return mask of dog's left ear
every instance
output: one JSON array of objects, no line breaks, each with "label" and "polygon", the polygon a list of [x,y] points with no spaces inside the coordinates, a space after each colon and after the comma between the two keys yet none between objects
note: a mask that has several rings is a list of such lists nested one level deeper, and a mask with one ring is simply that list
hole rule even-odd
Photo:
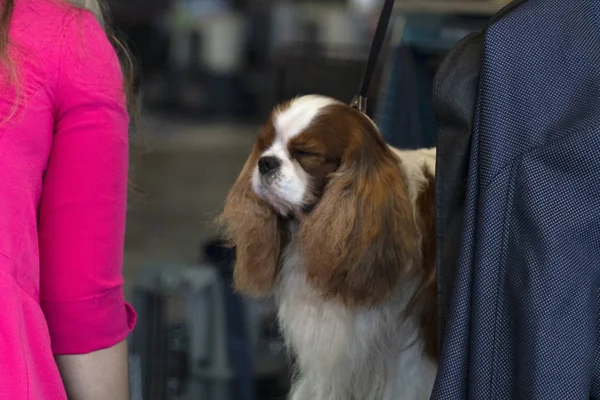
[{"label": "dog's left ear", "polygon": [[258,297],[270,294],[276,280],[281,244],[281,238],[279,230],[279,219],[273,210],[262,200],[258,198],[252,189],[252,173],[256,166],[260,153],[256,145],[240,175],[228,194],[222,214],[218,217],[216,223],[223,227],[224,233],[230,244],[236,248],[236,263],[234,273],[234,283],[235,289],[245,294]]},{"label": "dog's left ear", "polygon": [[340,300],[348,306],[370,306],[386,300],[392,294],[400,279],[414,266],[420,254],[419,236],[413,208],[408,192],[407,179],[400,167],[400,162],[384,142],[374,125],[366,117],[354,115],[347,127],[350,139],[337,172],[331,175],[322,197],[314,210],[302,223],[300,230],[300,238],[309,281],[324,296]]}]

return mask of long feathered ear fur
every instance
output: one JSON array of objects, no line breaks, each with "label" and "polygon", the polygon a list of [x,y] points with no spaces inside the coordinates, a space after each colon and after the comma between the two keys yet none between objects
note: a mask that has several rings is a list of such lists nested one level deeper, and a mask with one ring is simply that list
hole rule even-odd
[{"label": "long feathered ear fur", "polygon": [[400,278],[414,266],[420,254],[420,238],[409,196],[406,179],[397,159],[386,145],[371,122],[348,108],[345,122],[339,126],[348,131],[349,140],[338,170],[330,176],[322,197],[314,210],[301,224],[300,236],[309,282],[326,297],[341,300],[346,306],[370,306],[386,300],[392,293]]},{"label": "long feathered ear fur", "polygon": [[234,283],[236,290],[251,296],[263,296],[268,295],[273,287],[277,273],[280,250],[280,236],[278,226],[278,217],[274,212],[265,202],[258,198],[252,189],[252,174],[259,157],[259,150],[255,147],[236,182],[229,191],[222,214],[217,219],[217,224],[223,227],[225,236],[236,250],[236,263],[234,273]]}]

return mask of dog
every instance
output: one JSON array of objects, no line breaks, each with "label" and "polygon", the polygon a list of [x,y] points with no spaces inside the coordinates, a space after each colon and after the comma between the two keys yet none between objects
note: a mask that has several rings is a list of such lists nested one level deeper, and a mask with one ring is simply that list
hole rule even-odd
[{"label": "dog", "polygon": [[437,370],[437,332],[434,203],[435,149],[399,151],[386,145],[375,123],[363,113],[332,98],[309,95],[296,98],[275,108],[259,134],[251,154],[237,180],[228,193],[223,211],[218,220],[236,253],[234,284],[238,291],[251,296],[274,295],[278,306],[278,318],[286,344],[296,360],[297,368],[290,395],[290,400],[414,400],[429,399]]}]

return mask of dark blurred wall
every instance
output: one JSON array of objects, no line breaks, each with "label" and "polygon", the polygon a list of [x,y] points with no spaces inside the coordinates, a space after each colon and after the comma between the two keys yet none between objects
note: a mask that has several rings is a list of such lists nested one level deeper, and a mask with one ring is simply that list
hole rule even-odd
[{"label": "dark blurred wall", "polygon": [[130,48],[137,62],[139,78],[143,79],[143,75],[154,70],[166,68],[168,51],[168,35],[162,27],[167,16],[172,0],[108,0],[109,13],[113,27],[119,36],[123,38]]}]

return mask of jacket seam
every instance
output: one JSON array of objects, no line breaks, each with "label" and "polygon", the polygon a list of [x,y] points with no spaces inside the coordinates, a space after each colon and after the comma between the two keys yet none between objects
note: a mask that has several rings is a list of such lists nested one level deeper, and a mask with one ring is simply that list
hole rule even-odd
[{"label": "jacket seam", "polygon": [[[507,229],[508,217],[509,212],[505,212],[503,216],[502,227],[501,252],[495,279],[496,283],[496,288],[494,298],[494,309],[493,332],[493,336],[492,353],[491,357],[492,361],[496,358],[498,338],[498,323],[499,303],[500,287],[502,286],[499,281],[505,274],[505,264],[508,235]],[[504,198],[504,206],[506,207],[514,191],[513,186],[514,164],[510,164],[511,169],[509,175],[509,180]],[[492,369],[490,373],[488,392],[488,398],[492,399],[492,391],[496,373],[496,363],[492,362]]]}]

